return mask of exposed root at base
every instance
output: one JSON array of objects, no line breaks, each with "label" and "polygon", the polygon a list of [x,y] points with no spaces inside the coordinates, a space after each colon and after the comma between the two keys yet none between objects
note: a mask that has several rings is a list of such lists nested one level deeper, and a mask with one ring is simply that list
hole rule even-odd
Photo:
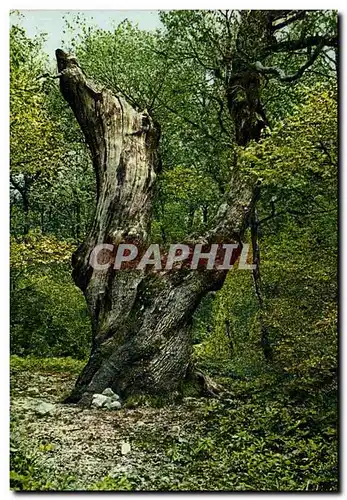
[{"label": "exposed root at base", "polygon": [[210,377],[199,370],[194,370],[193,376],[199,384],[201,391],[202,395],[215,398],[219,398],[224,392],[225,394],[225,389],[210,378]]}]

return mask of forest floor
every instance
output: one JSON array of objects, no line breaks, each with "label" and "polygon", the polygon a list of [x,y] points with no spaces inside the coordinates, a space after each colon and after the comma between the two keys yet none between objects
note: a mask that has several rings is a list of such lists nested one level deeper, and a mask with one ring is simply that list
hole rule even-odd
[{"label": "forest floor", "polygon": [[[11,417],[16,423],[16,434],[20,436],[21,446],[28,450],[35,451],[35,465],[44,471],[44,478],[53,486],[62,483],[69,489],[90,489],[93,485],[107,488],[107,484],[119,483],[120,489],[128,489],[128,476],[137,478],[138,488],[151,489],[152,480],[160,475],[162,479],[166,468],[169,480],[170,472],[175,466],[166,452],[168,443],[173,439],[182,442],[205,411],[206,399],[184,398],[181,403],[161,408],[141,405],[141,408],[123,408],[116,411],[92,408],[81,408],[75,405],[61,404],[63,397],[71,391],[76,379],[76,374],[71,372],[50,371],[44,368],[39,370],[28,368],[13,370],[11,381]],[[38,415],[33,403],[41,401],[55,405],[54,414]],[[130,445],[130,450],[126,453],[121,449],[125,442]]]},{"label": "forest floor", "polygon": [[[336,408],[336,390],[298,392],[295,380],[280,384],[279,376],[267,371],[257,376],[223,379],[233,394],[222,400],[186,397],[165,405],[159,400],[127,401],[121,410],[86,408],[60,403],[71,390],[84,362],[64,358],[55,359],[23,358],[12,356],[11,364],[11,488],[17,490],[114,490],[161,491],[175,490],[282,491],[338,491]],[[40,402],[49,407],[49,411],[41,413],[36,409]]]}]

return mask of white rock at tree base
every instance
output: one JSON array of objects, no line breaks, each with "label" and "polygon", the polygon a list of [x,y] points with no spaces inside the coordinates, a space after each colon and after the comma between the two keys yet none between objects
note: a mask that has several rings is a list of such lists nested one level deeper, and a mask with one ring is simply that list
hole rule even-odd
[{"label": "white rock at tree base", "polygon": [[120,402],[118,401],[114,401],[110,400],[106,402],[104,406],[108,409],[110,410],[114,410],[121,409],[122,406]]},{"label": "white rock at tree base", "polygon": [[[113,396],[108,396],[104,394],[94,394],[92,400],[92,405],[98,408],[102,408],[100,407],[106,408],[110,410],[117,410],[121,408],[121,403],[116,399],[119,399],[119,396],[113,393]],[[110,394],[110,392],[107,393]]]},{"label": "white rock at tree base", "polygon": [[103,395],[110,397],[114,396],[115,393],[113,392],[111,388],[107,388],[102,392],[102,396]]},{"label": "white rock at tree base", "polygon": [[94,394],[93,397],[92,401],[92,405],[98,408],[101,408],[106,402],[109,398],[107,396],[100,394]]},{"label": "white rock at tree base", "polygon": [[119,395],[113,392],[111,388],[106,388],[101,394],[111,398],[114,401],[116,401],[120,399]]}]

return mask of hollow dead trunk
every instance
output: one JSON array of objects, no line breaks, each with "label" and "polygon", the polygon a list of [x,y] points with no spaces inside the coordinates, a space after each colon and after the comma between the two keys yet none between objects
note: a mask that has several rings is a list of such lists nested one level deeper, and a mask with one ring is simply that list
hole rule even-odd
[{"label": "hollow dead trunk", "polygon": [[[148,243],[152,196],[158,162],[159,129],[147,113],[136,110],[121,96],[96,86],[88,80],[75,58],[58,49],[56,53],[62,94],[70,105],[80,125],[90,149],[97,181],[97,205],[91,229],[84,242],[73,256],[73,275],[75,282],[84,293],[92,320],[93,342],[90,359],[79,377],[68,402],[76,402],[88,399],[92,393],[99,392],[109,387],[124,397],[137,393],[166,393],[177,389],[186,375],[191,353],[191,322],[192,316],[202,297],[211,290],[217,290],[222,286],[227,271],[190,270],[186,269],[154,272],[150,270],[140,271],[135,269],[115,270],[111,266],[104,270],[95,270],[89,263],[91,253],[96,245],[105,243],[117,246],[121,242],[131,242],[142,248]],[[240,243],[254,202],[254,189],[243,185],[235,172],[228,195],[216,218],[214,229],[199,238],[199,242],[208,245],[218,241]]]}]

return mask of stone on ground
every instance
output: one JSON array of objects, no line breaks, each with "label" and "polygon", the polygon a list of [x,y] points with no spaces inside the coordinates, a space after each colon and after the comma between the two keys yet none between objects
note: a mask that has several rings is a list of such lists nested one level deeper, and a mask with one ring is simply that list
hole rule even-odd
[{"label": "stone on ground", "polygon": [[[118,401],[119,397],[118,395],[113,393],[114,392],[110,390],[112,389],[106,389],[103,394],[95,394],[93,395],[92,404],[94,406],[98,408],[102,408],[100,407],[106,408],[110,410],[117,410],[121,408],[122,406],[120,402]],[[105,391],[108,393],[104,395]],[[112,392],[112,395],[109,394]]]},{"label": "stone on ground", "polygon": [[26,406],[36,412],[38,415],[43,416],[48,415],[52,415],[55,413],[56,407],[54,404],[45,402],[43,401],[38,400],[31,402]]},{"label": "stone on ground", "polygon": [[92,405],[98,408],[101,408],[106,402],[109,398],[107,396],[100,394],[94,394],[93,397],[92,401]]},{"label": "stone on ground", "polygon": [[122,455],[124,455],[128,454],[131,450],[131,448],[130,443],[126,442],[123,442],[121,446],[121,451]]},{"label": "stone on ground", "polygon": [[108,409],[111,410],[117,410],[122,408],[121,403],[119,401],[115,401],[109,400],[107,401],[106,402],[104,406]]}]

